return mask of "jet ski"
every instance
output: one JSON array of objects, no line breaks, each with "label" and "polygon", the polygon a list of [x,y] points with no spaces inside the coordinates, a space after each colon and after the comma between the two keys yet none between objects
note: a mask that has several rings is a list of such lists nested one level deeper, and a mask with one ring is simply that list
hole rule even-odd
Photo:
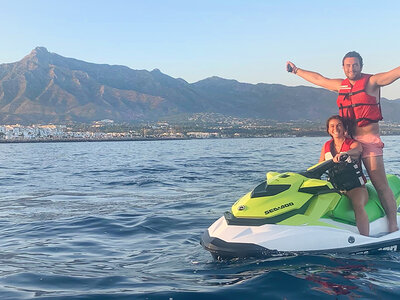
[{"label": "jet ski", "polygon": [[[377,193],[372,184],[368,181],[366,185],[369,196],[369,200],[365,207],[370,223],[370,236],[360,235],[356,225],[354,212],[349,198],[332,184],[324,174],[336,165],[331,159],[318,164],[301,173],[287,172],[282,173],[268,172],[265,180],[248,193],[235,202],[229,211],[212,224],[204,233],[201,238],[201,245],[212,254],[215,259],[225,259],[251,257],[263,257],[304,254],[326,254],[331,253],[362,254],[373,253],[380,251],[400,251],[400,231],[388,233],[388,225],[384,210],[379,200]],[[400,179],[394,175],[387,175],[389,185],[394,194],[398,208],[400,203]],[[400,213],[397,218],[400,225]]]}]

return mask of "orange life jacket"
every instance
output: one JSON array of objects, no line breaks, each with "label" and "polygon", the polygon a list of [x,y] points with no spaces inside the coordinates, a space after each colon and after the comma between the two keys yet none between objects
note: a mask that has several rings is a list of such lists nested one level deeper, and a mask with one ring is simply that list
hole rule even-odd
[{"label": "orange life jacket", "polygon": [[367,84],[369,79],[372,75],[366,74],[362,74],[361,78],[356,81],[354,85],[351,84],[348,78],[342,81],[337,100],[337,104],[339,108],[339,113],[342,117],[351,119],[356,121],[357,125],[361,127],[365,126],[371,123],[377,122],[383,119],[380,104],[380,98],[378,102],[376,97],[368,95],[365,90]]}]

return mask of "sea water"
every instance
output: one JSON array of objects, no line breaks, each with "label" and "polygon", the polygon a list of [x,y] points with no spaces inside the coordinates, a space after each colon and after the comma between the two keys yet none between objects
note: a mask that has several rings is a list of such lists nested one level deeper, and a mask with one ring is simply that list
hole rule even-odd
[{"label": "sea water", "polygon": [[[383,252],[377,255],[321,255],[225,261],[215,261],[199,244],[201,234],[241,196],[264,180],[266,171],[302,171],[318,161],[321,147],[326,138],[304,138],[223,139],[201,140],[109,142],[77,143],[42,143],[0,144],[0,299],[338,299],[387,299],[400,297],[400,254],[396,252]],[[400,176],[400,156],[399,137],[383,137],[385,144],[386,171]]]}]

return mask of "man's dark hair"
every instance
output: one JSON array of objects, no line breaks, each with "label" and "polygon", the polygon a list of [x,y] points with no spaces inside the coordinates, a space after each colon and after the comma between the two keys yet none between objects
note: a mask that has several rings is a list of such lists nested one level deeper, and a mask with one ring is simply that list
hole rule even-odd
[{"label": "man's dark hair", "polygon": [[342,62],[342,66],[344,66],[344,62],[345,58],[351,57],[358,58],[360,63],[360,66],[362,69],[363,65],[363,60],[361,56],[358,52],[354,51],[350,51],[352,52],[349,52],[343,57]]}]

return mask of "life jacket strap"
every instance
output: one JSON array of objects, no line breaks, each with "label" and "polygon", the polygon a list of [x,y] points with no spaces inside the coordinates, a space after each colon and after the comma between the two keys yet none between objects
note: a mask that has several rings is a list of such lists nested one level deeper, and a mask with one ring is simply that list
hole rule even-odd
[{"label": "life jacket strap", "polygon": [[372,106],[379,105],[380,107],[380,103],[357,103],[355,104],[345,105],[341,105],[341,108],[348,108],[352,107],[365,106]]},{"label": "life jacket strap", "polygon": [[343,93],[339,93],[339,95],[343,95],[349,97],[347,96],[351,96],[362,92],[365,92],[365,89],[364,89],[357,91],[353,92]]},{"label": "life jacket strap", "polygon": [[369,123],[375,123],[379,122],[379,120],[367,118],[359,118],[355,120],[357,123],[363,120],[367,120]]}]

